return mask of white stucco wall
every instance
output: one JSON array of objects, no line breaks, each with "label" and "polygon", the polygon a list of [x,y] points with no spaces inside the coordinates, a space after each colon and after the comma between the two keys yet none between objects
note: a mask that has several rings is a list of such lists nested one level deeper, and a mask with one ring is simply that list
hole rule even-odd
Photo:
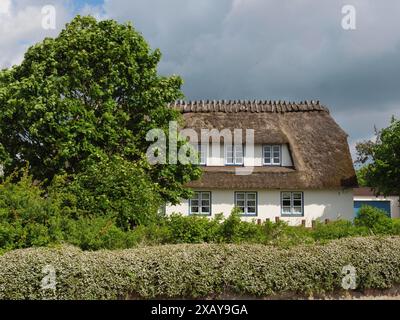
[{"label": "white stucco wall", "polygon": [[376,197],[372,196],[354,196],[354,201],[387,201],[389,200],[391,204],[391,217],[394,218],[400,218],[399,198],[400,197],[392,196],[385,197],[381,196]]},{"label": "white stucco wall", "polygon": [[[272,222],[277,216],[291,225],[296,225],[301,224],[302,219],[306,220],[306,225],[311,226],[312,220],[322,220],[326,219],[335,220],[339,218],[344,219],[352,219],[354,215],[353,204],[353,193],[352,189],[344,190],[282,190],[283,191],[303,191],[304,197],[304,217],[281,217],[281,190],[205,190],[203,191],[211,191],[212,203],[212,216],[218,213],[222,213],[228,217],[234,206],[234,191],[257,191],[258,201],[258,214],[254,217],[242,217],[246,220],[259,219],[266,220],[268,217]],[[188,200],[183,200],[181,204],[176,206],[167,206],[165,213],[170,214],[174,212],[185,215],[189,214]]]},{"label": "white stucco wall", "polygon": [[[219,144],[212,145],[210,144],[207,149],[207,166],[225,166],[225,150],[223,144],[217,145]],[[244,162],[244,166],[263,166],[263,158],[262,145],[258,144],[254,146],[253,154],[252,156],[251,151],[248,146],[245,151]],[[281,147],[281,156],[282,166],[293,166],[293,164],[288,145],[284,144]]]}]

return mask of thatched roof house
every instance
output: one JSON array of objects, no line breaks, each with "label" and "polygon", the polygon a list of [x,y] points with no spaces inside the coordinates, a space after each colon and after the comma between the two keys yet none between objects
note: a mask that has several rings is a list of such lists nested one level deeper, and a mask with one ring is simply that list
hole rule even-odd
[{"label": "thatched roof house", "polygon": [[311,189],[325,189],[346,188],[358,186],[347,141],[347,135],[338,125],[331,116],[328,109],[317,102],[288,103],[277,101],[196,101],[190,102],[178,101],[175,105],[183,114],[186,126],[200,132],[201,128],[231,129],[238,128],[255,130],[255,144],[288,144],[293,161],[293,166],[287,167],[259,167],[254,170],[254,174],[247,176],[234,175],[234,168],[222,166],[205,166],[202,180],[190,183],[190,187],[224,188],[228,187],[235,188],[241,187],[252,188],[283,189],[288,188]]},{"label": "thatched roof house", "polygon": [[346,190],[358,186],[347,140],[347,135],[339,126],[332,117],[328,109],[317,101],[308,101],[297,103],[277,101],[194,101],[190,102],[178,101],[172,106],[182,112],[185,120],[185,127],[195,129],[199,134],[201,129],[254,129],[255,145],[277,145],[287,148],[290,159],[285,165],[281,160],[280,165],[257,165],[251,175],[235,175],[235,166],[208,164],[203,167],[204,173],[202,178],[189,184],[194,190],[299,190],[303,191],[308,190]]}]

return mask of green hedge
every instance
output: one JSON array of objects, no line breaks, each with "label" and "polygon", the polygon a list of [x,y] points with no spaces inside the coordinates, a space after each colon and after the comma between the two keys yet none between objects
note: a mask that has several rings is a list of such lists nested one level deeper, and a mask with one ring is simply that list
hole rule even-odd
[{"label": "green hedge", "polygon": [[[400,237],[366,237],[334,240],[325,245],[302,245],[286,249],[262,245],[208,244],[190,245],[186,244],[157,246],[115,251],[84,252],[74,247],[44,248],[21,249],[9,252],[0,257],[0,299],[106,299],[129,298],[162,298],[183,297],[188,298],[215,297],[227,295],[267,297],[272,295],[289,293],[302,294],[317,294],[331,292],[340,288],[343,277],[342,268],[347,265],[355,266],[357,274],[357,289],[375,288],[380,289],[388,288],[400,282]],[[56,290],[41,290],[42,272],[45,265],[54,266],[56,273]]]}]

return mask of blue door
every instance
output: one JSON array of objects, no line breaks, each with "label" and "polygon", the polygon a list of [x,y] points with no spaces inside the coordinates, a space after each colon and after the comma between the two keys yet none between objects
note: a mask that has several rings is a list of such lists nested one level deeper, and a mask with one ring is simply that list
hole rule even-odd
[{"label": "blue door", "polygon": [[367,205],[373,207],[381,209],[387,212],[387,213],[390,218],[391,214],[391,208],[390,201],[373,201],[363,200],[361,201],[354,201],[354,209],[355,215],[357,215],[359,210],[363,205]]}]

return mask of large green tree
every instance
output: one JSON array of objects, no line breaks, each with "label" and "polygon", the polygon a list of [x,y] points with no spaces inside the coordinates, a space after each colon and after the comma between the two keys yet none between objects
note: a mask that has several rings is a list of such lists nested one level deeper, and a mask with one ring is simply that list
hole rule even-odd
[{"label": "large green tree", "polygon": [[393,194],[400,195],[400,121],[393,118],[390,124],[388,127],[376,132],[377,137],[375,141],[367,141],[360,143],[356,146],[358,157],[357,162],[362,164],[363,166],[359,173],[364,184],[375,189],[376,193],[386,195]]},{"label": "large green tree", "polygon": [[173,164],[148,165],[145,155],[150,143],[144,138],[151,128],[162,128],[167,134],[168,122],[180,120],[180,114],[166,105],[183,96],[181,91],[182,79],[176,76],[166,77],[157,74],[157,65],[161,58],[160,50],[151,50],[144,38],[129,24],[119,24],[112,20],[98,21],[94,18],[77,16],[56,38],[48,38],[28,49],[21,64],[0,72],[0,156],[6,175],[29,162],[31,172],[36,179],[51,181],[56,174],[68,174],[73,175],[82,171],[87,159],[110,157],[117,155],[128,161],[139,163],[153,182],[164,201],[175,203],[189,194],[183,184],[198,177],[200,172],[194,165]]}]

